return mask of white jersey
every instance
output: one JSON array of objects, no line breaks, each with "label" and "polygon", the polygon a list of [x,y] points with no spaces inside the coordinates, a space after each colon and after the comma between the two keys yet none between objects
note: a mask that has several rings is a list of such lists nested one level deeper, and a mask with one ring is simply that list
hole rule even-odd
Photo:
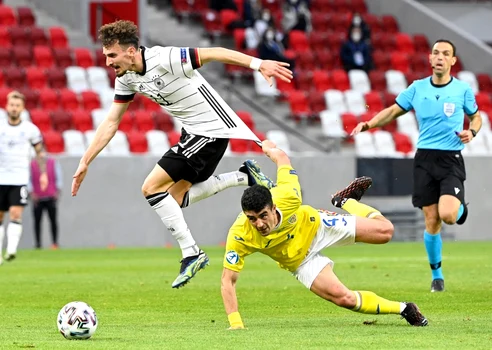
[{"label": "white jersey", "polygon": [[11,125],[6,121],[0,121],[0,185],[27,185],[29,181],[30,170],[31,150],[32,147],[42,141],[42,137],[39,128],[32,123],[24,120],[18,125]]},{"label": "white jersey", "polygon": [[254,134],[201,75],[196,70],[200,65],[197,49],[190,48],[168,47],[155,46],[150,48],[141,47],[143,62],[143,73],[127,72],[124,76],[116,78],[115,85],[115,96],[114,101],[118,103],[126,103],[132,101],[136,93],[140,93],[161,105],[167,112],[180,121],[184,129],[191,134],[219,138],[233,138],[258,140]]}]

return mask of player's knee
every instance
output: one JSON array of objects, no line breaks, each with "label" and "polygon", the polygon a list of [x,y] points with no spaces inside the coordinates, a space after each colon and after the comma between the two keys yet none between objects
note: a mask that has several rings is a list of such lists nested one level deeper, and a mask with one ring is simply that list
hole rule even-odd
[{"label": "player's knee", "polygon": [[392,222],[388,220],[381,220],[380,224],[378,228],[378,234],[382,244],[387,243],[392,239],[394,232],[394,226]]},{"label": "player's knee", "polygon": [[432,217],[427,216],[425,219],[426,230],[429,232],[439,232],[441,228],[441,218],[440,218],[436,216],[430,216]]},{"label": "player's knee", "polygon": [[351,292],[340,296],[336,297],[332,299],[332,302],[338,306],[349,309],[353,309],[356,305],[357,301],[353,293]]},{"label": "player's knee", "polygon": [[446,224],[451,225],[455,224],[456,223],[457,213],[450,211],[445,211],[441,213],[440,212],[440,217]]},{"label": "player's knee", "polygon": [[157,186],[153,183],[150,181],[145,181],[142,186],[141,189],[143,196],[146,197],[155,193],[160,192],[158,186]]}]

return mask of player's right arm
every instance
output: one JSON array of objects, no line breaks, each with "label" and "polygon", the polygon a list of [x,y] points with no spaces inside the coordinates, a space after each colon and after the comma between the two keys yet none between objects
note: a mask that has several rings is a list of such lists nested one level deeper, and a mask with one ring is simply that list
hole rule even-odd
[{"label": "player's right arm", "polygon": [[76,195],[83,180],[87,172],[89,165],[106,146],[115,135],[123,115],[128,108],[129,102],[118,103],[114,101],[106,117],[97,128],[94,138],[79,162],[79,166],[73,177],[72,190],[72,196]]},{"label": "player's right arm", "polygon": [[263,151],[277,166],[279,168],[283,166],[291,166],[291,162],[289,158],[285,152],[278,148],[277,148],[275,143],[269,140],[265,140],[263,141],[262,142],[262,149]]},{"label": "player's right arm", "polygon": [[384,109],[377,114],[370,120],[367,122],[362,122],[357,125],[352,132],[351,136],[370,129],[384,126],[400,116],[405,114],[413,108],[412,101],[415,94],[415,85],[411,84],[408,88],[401,92],[397,97],[395,103],[391,106]]},{"label": "player's right arm", "polygon": [[221,281],[221,292],[224,305],[226,313],[228,317],[230,328],[228,329],[243,329],[244,327],[241,317],[238,311],[238,304],[236,292],[236,283],[239,276],[239,272],[231,270],[225,267],[224,267],[222,276]]}]

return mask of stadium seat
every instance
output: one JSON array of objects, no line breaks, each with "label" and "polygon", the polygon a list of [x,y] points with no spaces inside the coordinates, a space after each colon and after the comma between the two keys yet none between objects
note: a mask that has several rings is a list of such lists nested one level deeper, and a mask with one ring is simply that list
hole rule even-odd
[{"label": "stadium seat", "polygon": [[413,37],[414,47],[417,52],[429,54],[431,50],[428,40],[425,34],[414,34]]},{"label": "stadium seat", "polygon": [[479,85],[476,77],[474,73],[470,71],[466,71],[464,70],[457,73],[457,78],[469,84],[474,94],[477,94],[479,91]]},{"label": "stadium seat", "polygon": [[273,141],[277,146],[277,147],[281,149],[288,154],[292,153],[291,152],[290,144],[288,139],[288,135],[282,130],[270,130],[266,132],[266,139]]},{"label": "stadium seat", "polygon": [[84,91],[80,93],[80,95],[81,105],[83,109],[90,111],[97,109],[102,107],[100,102],[99,95],[94,91]]},{"label": "stadium seat", "polygon": [[1,107],[5,108],[7,101],[7,97],[8,93],[12,91],[14,89],[3,86],[0,86],[0,107]]},{"label": "stadium seat", "polygon": [[413,156],[414,150],[412,142],[409,136],[403,133],[395,132],[393,133],[392,134],[394,143],[396,151],[406,156]]},{"label": "stadium seat", "polygon": [[64,152],[64,141],[62,136],[59,132],[52,130],[48,130],[44,132],[42,132],[43,142],[46,148],[47,152],[51,153],[55,153],[55,154]]},{"label": "stadium seat", "polygon": [[6,67],[11,65],[13,56],[12,52],[12,48],[8,46],[2,46],[2,50],[0,50],[0,66],[2,67]]},{"label": "stadium seat", "polygon": [[108,75],[106,69],[99,67],[93,67],[95,66],[86,68],[89,85],[91,89],[98,92],[103,90],[110,89],[111,86],[109,80]]},{"label": "stadium seat", "polygon": [[234,22],[239,21],[240,19],[239,13],[233,10],[227,9],[223,9],[225,10],[221,10],[219,14],[221,27],[222,28],[221,32],[223,33],[227,33],[232,34],[232,32],[230,29],[230,25]]},{"label": "stadium seat", "polygon": [[72,66],[74,64],[71,51],[69,48],[53,48],[53,53],[55,58],[57,62],[58,67],[62,69]]},{"label": "stadium seat", "polygon": [[114,136],[110,142],[109,141],[108,147],[109,153],[114,156],[125,156],[130,155],[130,152],[128,140],[126,134],[121,130],[117,130]]},{"label": "stadium seat", "polygon": [[478,83],[479,87],[479,91],[481,91],[491,93],[492,91],[492,82],[491,77],[489,74],[485,73],[480,73],[476,76]]},{"label": "stadium seat", "polygon": [[289,83],[284,81],[280,79],[276,79],[276,87],[280,92],[282,97],[287,98],[291,92],[296,91],[295,84]]},{"label": "stadium seat", "polygon": [[221,34],[222,34],[222,25],[218,11],[208,10],[202,14],[202,21],[204,29],[207,34],[211,36],[217,36]]},{"label": "stadium seat", "polygon": [[332,80],[334,89],[340,90],[341,91],[345,91],[350,89],[350,83],[348,75],[346,71],[341,69],[336,69],[332,71]]},{"label": "stadium seat", "polygon": [[381,22],[382,28],[385,32],[390,33],[398,33],[399,31],[399,27],[396,18],[391,15],[382,15],[381,18]]},{"label": "stadium seat", "polygon": [[255,125],[253,117],[250,112],[246,111],[236,111],[236,113],[241,120],[247,125],[249,129],[253,130],[255,129]]},{"label": "stadium seat", "polygon": [[[321,51],[319,50],[324,50],[326,46],[327,37],[328,35],[326,30],[319,29],[314,26],[314,22],[313,22],[314,30],[314,31],[310,33],[309,39],[309,43],[310,49],[314,52]],[[322,16],[323,18],[326,17],[324,14],[317,14]],[[315,17],[315,13],[313,13],[313,21]],[[329,23],[326,23],[327,26],[329,26]]]},{"label": "stadium seat", "polygon": [[170,145],[167,136],[165,132],[161,130],[150,130],[146,132],[147,143],[148,145],[148,154],[155,156],[162,156],[166,150],[170,149]]},{"label": "stadium seat", "polygon": [[377,91],[385,91],[387,87],[386,82],[385,72],[381,70],[373,70],[369,72],[369,78],[372,90]]},{"label": "stadium seat", "polygon": [[8,27],[0,26],[0,45],[2,48],[6,48],[6,47],[10,48],[12,45],[9,29]]},{"label": "stadium seat", "polygon": [[233,36],[235,45],[235,49],[238,51],[241,51],[245,49],[245,39],[246,35],[245,30],[244,28],[235,28],[233,32]]},{"label": "stadium seat", "polygon": [[32,89],[41,89],[47,87],[48,87],[48,80],[46,74],[44,70],[37,67],[30,67],[26,69],[26,76],[27,86]]},{"label": "stadium seat", "polygon": [[377,157],[397,157],[398,155],[396,151],[395,144],[391,133],[383,130],[376,130],[373,135],[374,141],[377,151]]},{"label": "stadium seat", "polygon": [[326,91],[325,92],[325,99],[328,110],[336,113],[341,114],[348,112],[347,106],[345,105],[345,101],[343,93],[339,90],[330,89]]},{"label": "stadium seat", "polygon": [[27,67],[31,66],[33,62],[32,51],[30,47],[31,46],[17,46],[17,45],[12,48],[13,58],[13,59],[16,63],[16,66],[21,67]]},{"label": "stadium seat", "polygon": [[350,70],[348,73],[350,84],[350,89],[358,91],[362,93],[363,94],[367,93],[371,91],[371,85],[369,79],[369,78],[366,72],[362,70]]},{"label": "stadium seat", "polygon": [[13,26],[9,28],[10,35],[10,39],[12,43],[12,45],[19,47],[31,47],[32,43],[30,37],[30,33],[29,29],[25,27]]},{"label": "stadium seat", "polygon": [[30,35],[32,43],[32,45],[37,46],[37,45],[44,46],[49,46],[49,41],[43,28],[37,27],[31,27],[30,30],[31,34]]},{"label": "stadium seat", "polygon": [[357,12],[363,15],[367,13],[367,7],[365,1],[366,0],[351,0],[350,2],[351,12]]},{"label": "stadium seat", "polygon": [[276,79],[272,78],[273,80],[273,84],[271,87],[269,84],[264,78],[260,72],[254,70],[253,75],[255,91],[258,96],[275,97],[279,95],[280,93],[277,88],[277,84]]},{"label": "stadium seat", "polygon": [[305,32],[300,30],[291,30],[288,35],[288,48],[297,52],[295,53],[303,54],[311,49],[310,48],[310,47],[308,39]]},{"label": "stadium seat", "polygon": [[310,93],[311,91],[315,89],[314,85],[312,84],[313,80],[313,74],[310,70],[305,71],[296,69],[296,75],[293,83],[295,83],[297,87],[297,89],[306,92]]},{"label": "stadium seat", "polygon": [[[248,140],[238,139],[231,139],[229,145],[230,143],[230,148],[233,153],[247,153],[249,150],[249,142]],[[174,143],[170,142],[171,145]]]},{"label": "stadium seat", "polygon": [[378,112],[384,109],[384,104],[381,95],[378,91],[372,91],[365,94],[364,97],[366,104],[366,106],[367,110],[372,111]]},{"label": "stadium seat", "polygon": [[148,145],[146,136],[144,132],[142,132],[134,130],[127,133],[126,134],[128,142],[130,152],[133,153],[147,153],[148,151]]},{"label": "stadium seat", "polygon": [[394,104],[396,99],[397,95],[392,93],[388,91],[383,91],[382,94],[385,107],[388,107]]},{"label": "stadium seat", "polygon": [[416,118],[414,113],[413,112],[409,112],[401,116],[396,119],[397,127],[398,132],[403,133],[409,135],[416,133],[418,133],[418,126]]},{"label": "stadium seat", "polygon": [[396,44],[396,40],[394,34],[385,32],[381,32],[373,35],[371,42],[375,51],[377,51],[389,53],[395,50]]},{"label": "stadium seat", "polygon": [[47,46],[37,46],[39,45],[33,47],[34,60],[35,64],[39,67],[46,68],[52,67],[55,63],[51,48]]},{"label": "stadium seat", "polygon": [[318,114],[322,111],[327,109],[324,93],[323,91],[311,91],[308,96],[310,107],[312,111],[314,114]]},{"label": "stadium seat", "polygon": [[[417,52],[411,55],[410,64],[412,72],[413,72],[420,75],[419,78],[430,75],[432,72],[429,61],[428,54],[424,53]],[[409,73],[408,71],[407,74]]]},{"label": "stadium seat", "polygon": [[134,111],[134,124],[137,130],[141,132],[146,132],[155,129],[154,116],[151,112],[144,110]]},{"label": "stadium seat", "polygon": [[311,117],[313,113],[312,113],[306,93],[302,91],[296,90],[289,93],[288,100],[290,107],[291,115],[294,119],[298,121],[307,118]]},{"label": "stadium seat", "polygon": [[68,130],[73,129],[72,116],[71,111],[59,110],[51,112],[51,116],[53,127],[56,131],[62,132]]},{"label": "stadium seat", "polygon": [[72,111],[72,120],[74,128],[79,131],[83,132],[94,129],[93,128],[93,120],[90,112],[83,110]]},{"label": "stadium seat", "polygon": [[373,53],[373,59],[375,67],[377,70],[384,71],[391,69],[391,66],[390,57],[387,52],[380,50],[375,50]]},{"label": "stadium seat", "polygon": [[76,156],[81,156],[85,153],[86,147],[85,142],[84,135],[81,131],[75,130],[64,130],[62,135],[64,142],[65,147],[65,151],[67,155]]},{"label": "stadium seat", "polygon": [[83,91],[90,90],[86,75],[86,70],[81,67],[72,66],[65,69],[67,80],[67,86],[72,90],[77,93],[79,93]]},{"label": "stadium seat", "polygon": [[5,26],[12,26],[17,25],[17,19],[13,9],[9,6],[0,4],[0,25]]},{"label": "stadium seat", "polygon": [[114,69],[109,67],[107,67],[105,68],[108,75],[110,84],[113,89],[114,87],[114,86],[116,78],[116,74]]},{"label": "stadium seat", "polygon": [[330,138],[342,139],[346,136],[346,132],[344,131],[342,121],[339,113],[329,110],[325,110],[320,113],[320,118],[322,130],[323,135]]},{"label": "stadium seat", "polygon": [[321,70],[328,71],[333,69],[337,66],[336,61],[338,58],[332,51],[325,48],[324,49],[318,50],[316,52],[317,61],[318,65]]},{"label": "stadium seat", "polygon": [[41,132],[44,132],[52,129],[52,122],[51,117],[49,112],[44,109],[31,109],[29,112],[31,121],[39,128]]},{"label": "stadium seat", "polygon": [[114,90],[112,89],[105,89],[107,90],[99,91],[98,93],[102,108],[109,109],[111,106],[114,100]]},{"label": "stadium seat", "polygon": [[38,90],[36,90],[28,88],[22,88],[24,89],[19,89],[22,94],[24,94],[26,100],[25,103],[25,107],[27,110],[34,109],[39,107],[39,94]]},{"label": "stadium seat", "polygon": [[326,47],[336,53],[340,52],[340,50],[342,43],[346,40],[347,36],[346,31],[342,31],[344,32],[332,32],[327,38],[327,43]]},{"label": "stadium seat", "polygon": [[3,71],[0,70],[0,87],[5,85],[5,82],[4,78]]},{"label": "stadium seat", "polygon": [[25,74],[24,69],[13,66],[4,69],[3,73],[5,84],[9,87],[13,89],[19,89],[24,87],[26,82]]},{"label": "stadium seat", "polygon": [[404,52],[395,51],[390,54],[391,69],[405,73],[409,72],[410,70],[410,62],[408,54]]},{"label": "stadium seat", "polygon": [[173,130],[166,133],[168,138],[168,141],[171,146],[178,145],[176,144],[180,141],[181,135],[181,133]]},{"label": "stadium seat", "polygon": [[407,84],[406,79],[404,75],[401,71],[393,70],[388,70],[385,74],[388,91],[393,94],[397,95],[401,92],[407,88]]},{"label": "stadium seat", "polygon": [[145,110],[149,112],[158,111],[159,111],[163,108],[160,105],[151,99],[147,98],[142,95],[137,94],[135,97],[137,97],[138,96],[141,107],[140,108]]},{"label": "stadium seat", "polygon": [[68,39],[64,29],[61,27],[50,27],[48,30],[49,34],[49,38],[51,43],[51,47],[56,48],[68,48]]},{"label": "stadium seat", "polygon": [[64,71],[56,67],[52,67],[54,68],[48,68],[46,71],[46,76],[49,82],[50,87],[54,89],[61,89],[66,87],[67,86],[66,75]]},{"label": "stadium seat", "polygon": [[351,113],[345,113],[341,115],[341,118],[344,131],[348,134],[350,134],[355,128],[359,122],[357,116]]},{"label": "stadium seat", "polygon": [[30,7],[17,7],[17,16],[18,22],[20,26],[31,27],[35,26],[35,17]]},{"label": "stadium seat", "polygon": [[468,146],[470,152],[469,152],[471,156],[486,156],[490,155],[490,151],[488,146],[487,139],[490,135],[490,131],[486,130],[488,131],[483,130],[486,132],[479,132],[475,138],[473,139],[474,140],[465,146]]},{"label": "stadium seat", "polygon": [[[97,128],[102,122],[105,118],[107,114],[107,110],[101,109],[95,109],[90,112],[92,119],[92,123],[93,129],[97,129]],[[130,113],[126,112],[124,116]],[[124,117],[123,117],[121,122],[123,122]]]},{"label": "stadium seat", "polygon": [[[127,111],[123,116],[120,122],[119,127],[118,129],[123,132],[128,132],[134,129],[134,118],[133,113]],[[104,111],[104,116],[101,118],[103,118],[107,115],[107,111]],[[101,117],[100,115],[99,118]]]},{"label": "stadium seat", "polygon": [[344,92],[345,103],[348,108],[348,112],[358,115],[365,113],[367,109],[366,107],[366,103],[364,99],[364,95],[359,91],[353,90],[348,90]]},{"label": "stadium seat", "polygon": [[367,158],[372,158],[377,156],[377,150],[375,146],[373,134],[374,133],[365,132],[354,135],[354,138],[356,153],[358,157]]},{"label": "stadium seat", "polygon": [[86,68],[91,67],[95,65],[94,59],[92,55],[92,51],[86,48],[74,48],[73,51],[75,60],[75,64],[80,67]]},{"label": "stadium seat", "polygon": [[60,105],[59,100],[59,96],[56,90],[48,88],[44,88],[44,89],[39,90],[40,96],[40,105],[43,109],[51,111],[59,109]]},{"label": "stadium seat", "polygon": [[475,97],[476,99],[477,104],[480,109],[488,110],[492,108],[492,103],[490,95],[487,93],[482,92],[478,92]]},{"label": "stadium seat", "polygon": [[305,51],[297,57],[296,62],[296,70],[307,71],[312,71],[316,69],[317,63],[316,57],[312,51]]},{"label": "stadium seat", "polygon": [[313,72],[313,82],[316,90],[322,92],[323,92],[329,89],[333,89],[333,86],[329,72],[324,70],[316,70],[314,71]]},{"label": "stadium seat", "polygon": [[73,91],[65,88],[66,89],[60,89],[59,92],[60,99],[61,105],[64,110],[68,110],[71,111],[76,110],[80,108],[80,105],[77,94]]},{"label": "stadium seat", "polygon": [[[94,130],[88,130],[84,132],[85,144],[87,145],[91,144],[91,143],[94,138],[96,131]],[[109,152],[109,147],[106,147],[102,149],[102,151],[98,154],[98,158],[100,156],[107,156],[111,155],[110,150]]]},{"label": "stadium seat", "polygon": [[413,40],[413,39],[409,34],[401,32],[397,33],[396,33],[395,37],[396,49],[399,51],[404,52],[408,54],[413,54],[415,51]]}]

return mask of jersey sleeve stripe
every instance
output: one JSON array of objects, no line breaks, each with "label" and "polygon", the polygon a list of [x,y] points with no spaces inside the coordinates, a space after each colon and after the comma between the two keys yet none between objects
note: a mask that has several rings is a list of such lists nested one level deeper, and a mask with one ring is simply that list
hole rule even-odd
[{"label": "jersey sleeve stripe", "polygon": [[199,58],[198,49],[196,48],[190,48],[189,50],[190,58],[192,66],[193,69],[197,69],[201,67],[200,56]]},{"label": "jersey sleeve stripe", "polygon": [[132,102],[135,95],[135,92],[134,94],[126,95],[122,95],[116,94],[114,97],[114,102],[119,103],[125,103]]},{"label": "jersey sleeve stripe", "polygon": [[396,104],[403,110],[407,112],[410,111],[404,108],[395,100],[395,104]]}]

